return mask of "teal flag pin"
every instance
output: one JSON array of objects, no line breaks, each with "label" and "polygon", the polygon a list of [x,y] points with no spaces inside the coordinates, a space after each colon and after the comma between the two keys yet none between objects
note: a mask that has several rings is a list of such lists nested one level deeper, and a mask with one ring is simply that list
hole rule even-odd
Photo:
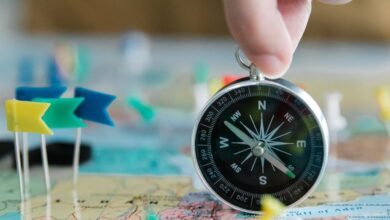
[{"label": "teal flag pin", "polygon": [[44,99],[39,98],[33,100],[35,101],[49,103],[51,104],[49,108],[46,112],[42,118],[50,128],[74,128],[87,127],[83,120],[79,118],[75,115],[75,111],[79,105],[83,102],[84,98],[71,98],[49,99]]},{"label": "teal flag pin", "polygon": [[[43,116],[42,119],[47,125],[50,129],[57,128],[73,128],[86,127],[86,124],[74,114],[75,110],[80,105],[84,98],[36,98],[32,101],[38,102],[49,103],[50,106]],[[47,167],[46,172],[47,186],[47,191],[51,190],[50,189],[50,178],[49,174]],[[45,136],[42,134],[41,139],[42,143],[46,144]],[[43,155],[46,161],[47,161],[47,156]]]},{"label": "teal flag pin", "polygon": [[129,106],[136,110],[139,114],[141,118],[142,118],[144,122],[150,122],[154,119],[156,114],[155,109],[151,106],[147,104],[140,99],[136,97],[129,97],[127,102]]}]

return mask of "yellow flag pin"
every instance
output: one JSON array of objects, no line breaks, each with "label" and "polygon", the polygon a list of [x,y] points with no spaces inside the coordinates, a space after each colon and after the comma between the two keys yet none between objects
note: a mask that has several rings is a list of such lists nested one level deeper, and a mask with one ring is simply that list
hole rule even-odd
[{"label": "yellow flag pin", "polygon": [[36,102],[20,101],[14,99],[10,100],[7,100],[5,104],[6,115],[7,123],[7,127],[9,131],[16,132],[26,132],[44,134],[50,134],[54,133],[51,130],[42,119],[42,117],[51,104],[47,103],[40,103]]}]

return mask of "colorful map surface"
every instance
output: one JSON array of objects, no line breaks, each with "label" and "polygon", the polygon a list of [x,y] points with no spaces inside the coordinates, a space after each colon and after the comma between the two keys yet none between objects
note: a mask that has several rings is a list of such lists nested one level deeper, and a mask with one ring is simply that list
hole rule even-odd
[{"label": "colorful map surface", "polygon": [[[0,215],[2,219],[20,219],[19,209],[22,208],[22,215],[27,219],[73,219],[152,219],[156,217],[160,219],[252,219],[258,217],[237,212],[222,204],[209,193],[197,191],[192,187],[192,178],[181,176],[146,176],[82,175],[75,189],[71,181],[62,181],[55,185],[49,196],[42,193],[32,195],[31,199],[19,205],[16,180],[16,176],[2,175],[8,179],[8,184],[1,184],[5,187],[0,198]],[[285,216],[290,217],[319,218],[319,216],[352,216],[361,217],[368,214],[389,217],[390,201],[390,195],[386,194],[390,191],[390,171],[346,175],[336,174],[325,177],[320,187],[299,207],[289,209],[285,212]],[[325,181],[337,180],[340,185],[326,188],[329,184]],[[36,181],[33,186],[39,185]]]}]

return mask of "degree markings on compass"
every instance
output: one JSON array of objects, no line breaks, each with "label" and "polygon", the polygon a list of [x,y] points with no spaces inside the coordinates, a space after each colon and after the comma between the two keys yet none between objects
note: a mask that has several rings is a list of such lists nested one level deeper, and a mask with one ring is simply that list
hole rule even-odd
[{"label": "degree markings on compass", "polygon": [[312,146],[312,148],[323,148],[323,146]]},{"label": "degree markings on compass", "polygon": [[236,190],[234,190],[230,198],[233,198],[234,194],[235,194]]},{"label": "degree markings on compass", "polygon": [[222,176],[221,178],[217,180],[217,181],[212,184],[215,185],[221,180],[222,180]]},{"label": "degree markings on compass", "polygon": [[294,198],[291,193],[290,191],[287,191],[291,198],[291,199],[295,199]]},{"label": "degree markings on compass", "polygon": [[215,107],[212,105],[211,106],[218,114],[219,112],[219,110]]},{"label": "degree markings on compass", "polygon": [[300,180],[309,187],[310,187],[310,183],[309,185],[305,180]]},{"label": "degree markings on compass", "polygon": [[251,150],[251,148],[247,148],[245,149],[234,153],[233,155],[237,155],[246,151]]},{"label": "degree markings on compass", "polygon": [[203,126],[207,128],[211,128],[209,126],[201,123],[199,125]]},{"label": "degree markings on compass", "polygon": [[200,166],[200,167],[204,167],[212,164],[214,163],[210,162],[208,163]]},{"label": "degree markings on compass", "polygon": [[286,103],[288,100],[291,96],[289,93],[288,95],[284,100]]},{"label": "degree markings on compass", "polygon": [[235,101],[235,99],[233,99],[230,93],[230,91],[228,94],[231,100]]},{"label": "degree markings on compass", "polygon": [[322,168],[319,166],[311,163],[310,165],[317,168]]},{"label": "degree markings on compass", "polygon": [[[290,137],[293,131],[289,131],[283,123],[287,125],[287,121],[283,122],[283,120],[278,121],[273,114],[271,118],[269,118],[266,112],[258,111],[260,112],[255,114],[261,114],[261,121],[257,121],[255,122],[253,117],[249,114],[245,117],[249,116],[250,122],[249,122],[244,119],[242,121],[238,120],[243,128],[240,134],[235,130],[241,130],[238,128],[232,130],[234,123],[224,124],[236,135],[239,139],[234,138],[231,142],[229,143],[236,144],[237,152],[231,152],[235,155],[240,155],[235,159],[238,163],[251,165],[251,171],[253,171],[255,166],[257,170],[257,164],[257,159],[264,159],[264,164],[266,160],[260,156],[261,157],[255,157],[251,151],[251,146],[253,146],[254,142],[259,142],[259,140],[263,140],[264,144],[263,147],[274,159],[279,160],[278,156],[282,156],[281,154],[292,156],[293,153],[289,153],[283,146],[289,145],[295,143],[283,142],[284,141],[288,141],[286,137]],[[287,93],[283,94],[278,94],[281,92],[275,90],[275,88],[268,87],[268,92],[265,86],[260,88],[262,89],[261,93],[264,97],[268,93],[269,97],[273,97],[281,101],[291,100],[294,96]],[[217,107],[212,106],[215,111],[219,112],[218,116],[222,112],[235,101],[241,100],[245,97],[248,97],[252,90],[248,87],[248,91],[246,91],[246,94],[241,94],[237,97],[231,93],[227,93],[229,98],[234,100],[228,103],[224,106],[218,111]],[[299,109],[297,109],[291,102],[286,104],[289,104],[297,113],[305,111],[301,105]],[[230,197],[230,198],[234,198],[236,192],[240,194],[241,190],[242,189],[236,188],[232,185],[234,190]],[[204,127],[215,128],[215,125],[218,119],[213,121],[213,123],[208,126],[203,124]],[[215,183],[213,180],[214,185],[221,181],[225,181],[225,177],[221,176]],[[278,166],[274,166],[271,162],[270,165],[274,171],[278,170]],[[316,120],[311,120],[307,127],[312,126]],[[251,200],[251,205],[253,204],[254,194],[249,194],[252,195]],[[312,141],[311,145],[318,145],[318,141],[314,142]],[[254,95],[258,92],[254,89],[253,93]],[[211,143],[206,145],[208,147],[212,146]],[[263,128],[263,136],[261,133],[261,128]],[[255,115],[256,120],[260,115]],[[290,192],[289,193],[291,198],[294,198]],[[308,181],[302,184],[308,185]],[[263,113],[266,118],[264,121],[263,117]],[[275,118],[275,124],[273,124],[273,119]],[[316,132],[317,130],[313,131],[310,131],[310,133]],[[243,137],[246,140],[239,140]],[[287,195],[287,190],[284,195],[288,196]],[[316,146],[322,148],[324,146]],[[230,181],[226,183],[230,185]],[[262,170],[265,170],[264,165]],[[260,125],[262,121],[263,125]],[[232,124],[229,128],[229,124]],[[316,140],[320,140],[318,137]],[[234,139],[237,139],[234,143]],[[317,165],[312,167],[318,167]],[[250,136],[252,140],[249,139]],[[260,137],[260,139],[255,137]],[[247,134],[245,138],[245,134]],[[254,157],[253,159],[250,157]],[[311,164],[309,160],[309,164]]]},{"label": "degree markings on compass", "polygon": [[202,147],[210,147],[210,145],[208,144],[196,144],[197,146]]}]

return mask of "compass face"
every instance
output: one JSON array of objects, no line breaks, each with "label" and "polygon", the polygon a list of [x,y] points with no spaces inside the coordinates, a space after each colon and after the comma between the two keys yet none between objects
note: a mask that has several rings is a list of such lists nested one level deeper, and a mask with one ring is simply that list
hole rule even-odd
[{"label": "compass face", "polygon": [[[327,155],[327,144],[324,133],[325,127],[320,110],[311,98],[300,89],[288,84],[292,89],[280,84],[268,80],[264,82],[247,81],[232,85],[224,89],[214,97],[203,112],[194,130],[193,143],[193,151],[197,168],[203,181],[210,190],[219,198],[236,209],[249,212],[259,212],[262,196],[266,194],[273,195],[286,205],[293,205],[307,196],[317,183],[324,168]],[[310,99],[312,106],[302,101],[301,94],[306,99]],[[283,79],[278,81],[284,83]]]}]

